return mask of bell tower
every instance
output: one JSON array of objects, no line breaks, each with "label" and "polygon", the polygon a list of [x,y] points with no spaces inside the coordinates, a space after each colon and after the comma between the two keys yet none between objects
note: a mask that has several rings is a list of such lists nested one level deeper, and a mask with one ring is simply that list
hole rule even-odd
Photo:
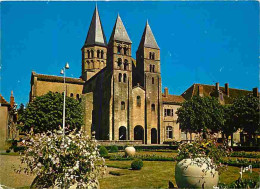
[{"label": "bell tower", "polygon": [[162,94],[161,83],[160,60],[160,49],[156,41],[148,21],[147,21],[136,55],[137,60],[136,69],[136,73],[139,77],[137,78],[136,82],[140,83],[140,85],[144,87],[145,91],[145,101],[146,105],[145,116],[145,121],[146,125],[145,132],[145,142],[148,144],[158,144],[162,142],[161,139],[162,137],[160,136],[162,123]]},{"label": "bell tower", "polygon": [[107,55],[107,45],[106,38],[104,32],[99,15],[98,9],[96,5],[93,15],[85,42],[81,50],[82,52],[82,73],[81,78],[86,81],[88,80],[105,67],[106,67]]}]

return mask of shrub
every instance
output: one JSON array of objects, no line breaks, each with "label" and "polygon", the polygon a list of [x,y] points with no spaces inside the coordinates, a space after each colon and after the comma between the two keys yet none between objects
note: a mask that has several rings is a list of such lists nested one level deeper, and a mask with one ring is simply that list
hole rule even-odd
[{"label": "shrub", "polygon": [[6,153],[10,153],[10,151],[12,150],[8,149],[7,148]]},{"label": "shrub", "polygon": [[141,170],[141,169],[143,166],[143,161],[140,159],[135,159],[131,164],[131,168],[134,170]]},{"label": "shrub", "polygon": [[116,176],[120,176],[122,174],[120,172],[114,171],[109,171],[109,174]]},{"label": "shrub", "polygon": [[113,153],[118,152],[118,147],[116,145],[112,145],[110,149],[110,152]]},{"label": "shrub", "polygon": [[239,178],[239,179],[229,184],[219,183],[218,186],[220,189],[225,189],[230,188],[228,189],[244,188],[258,188],[260,187],[258,182],[251,179],[243,179]]},{"label": "shrub", "polygon": [[99,148],[100,157],[101,155],[103,157],[108,155],[108,149],[107,151],[106,147],[102,146]]},{"label": "shrub", "polygon": [[62,130],[55,131],[46,133],[36,134],[32,132],[27,136],[27,140],[21,143],[26,147],[20,158],[21,162],[27,166],[21,166],[20,169],[16,170],[19,174],[22,171],[27,174],[37,175],[33,185],[37,188],[43,183],[44,188],[53,186],[57,186],[59,188],[68,188],[76,183],[77,188],[95,188],[98,184],[98,178],[102,173],[105,167],[104,163],[105,163],[104,159],[100,157],[97,146],[97,142],[89,137],[81,131],[77,132],[75,130],[69,134],[64,136],[62,134]]}]

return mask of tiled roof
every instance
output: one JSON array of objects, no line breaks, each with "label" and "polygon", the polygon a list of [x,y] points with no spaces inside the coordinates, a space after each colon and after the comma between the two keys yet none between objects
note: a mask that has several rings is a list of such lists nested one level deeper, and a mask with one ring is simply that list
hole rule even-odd
[{"label": "tiled roof", "polygon": [[139,45],[139,49],[141,46],[142,48],[145,47],[157,49],[159,49],[159,47],[156,41],[151,29],[149,23],[148,25],[148,21],[147,21],[142,37]]},{"label": "tiled roof", "polygon": [[[198,86],[202,86],[203,88],[203,96],[213,96],[215,91],[216,91],[216,86],[214,85],[196,84],[194,84],[184,92],[181,96],[182,96],[187,100],[194,96],[197,96],[198,94]],[[223,94],[223,99],[224,97],[225,104],[229,104],[232,103],[233,99],[238,97],[246,95],[253,92],[251,91],[246,90],[231,88],[229,88],[229,96],[226,95],[225,91],[225,87],[219,87],[220,92]]]},{"label": "tiled roof", "polygon": [[106,40],[106,38],[103,29],[100,19],[98,10],[96,6],[92,19],[88,32],[88,34],[85,42],[85,46],[98,45],[105,46],[107,45]]},{"label": "tiled roof", "polygon": [[125,42],[132,43],[132,42],[129,37],[127,32],[121,19],[119,15],[118,16],[112,32],[109,42],[110,42],[114,40]]},{"label": "tiled roof", "polygon": [[163,95],[162,93],[162,99],[163,103],[168,103],[179,104],[184,102],[185,100],[182,96],[172,95],[167,95],[167,98],[164,93]]},{"label": "tiled roof", "polygon": [[[64,82],[64,78],[60,76],[47,75],[41,74],[37,74],[34,72],[32,72],[32,76],[37,77],[37,80],[47,81],[54,82]],[[82,84],[86,83],[85,82],[85,81],[79,78],[72,78],[66,77],[65,80],[66,83]]]},{"label": "tiled roof", "polygon": [[1,106],[6,105],[4,106],[9,106],[10,105],[4,98],[0,93],[0,102]]}]

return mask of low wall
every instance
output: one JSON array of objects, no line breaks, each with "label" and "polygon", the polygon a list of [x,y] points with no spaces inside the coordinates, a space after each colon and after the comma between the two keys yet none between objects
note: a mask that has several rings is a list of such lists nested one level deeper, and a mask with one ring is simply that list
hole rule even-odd
[{"label": "low wall", "polygon": [[136,146],[141,145],[143,144],[142,140],[133,140],[135,141],[129,140],[98,140],[98,142],[100,145],[107,146],[114,145],[121,146],[128,145],[132,145]]}]

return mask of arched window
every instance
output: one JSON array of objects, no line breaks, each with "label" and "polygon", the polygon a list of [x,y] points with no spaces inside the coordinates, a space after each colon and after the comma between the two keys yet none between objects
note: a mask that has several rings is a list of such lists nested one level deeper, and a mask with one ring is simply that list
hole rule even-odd
[{"label": "arched window", "polygon": [[155,65],[153,65],[152,68],[153,72],[155,72]]},{"label": "arched window", "polygon": [[120,68],[122,63],[122,59],[120,58],[118,58],[118,67]]},{"label": "arched window", "polygon": [[72,94],[71,92],[70,97],[73,97],[73,93]]},{"label": "arched window", "polygon": [[152,77],[152,84],[154,84],[154,77]]},{"label": "arched window", "polygon": [[167,139],[172,139],[173,137],[173,130],[171,126],[167,126],[166,129],[166,135]]},{"label": "arched window", "polygon": [[123,82],[126,83],[127,81],[127,75],[125,73],[123,76]]},{"label": "arched window", "polygon": [[128,50],[127,47],[125,47],[123,48],[124,52],[124,55],[127,55],[128,54]]},{"label": "arched window", "polygon": [[100,50],[97,50],[97,57],[100,58]]},{"label": "arched window", "polygon": [[101,50],[101,57],[103,60],[104,56],[104,52],[105,51]]},{"label": "arched window", "polygon": [[121,54],[121,51],[122,47],[118,46],[117,49],[117,54]]},{"label": "arched window", "polygon": [[120,72],[118,78],[119,82],[121,82],[122,78],[122,74]]},{"label": "arched window", "polygon": [[139,96],[137,96],[137,106],[140,107],[141,105],[141,97]]},{"label": "arched window", "polygon": [[78,100],[80,99],[80,95],[78,93],[76,96],[77,101]]},{"label": "arched window", "polygon": [[87,58],[90,58],[90,52],[91,51],[87,50]]},{"label": "arched window", "polygon": [[151,106],[151,110],[154,111],[155,111],[155,104],[152,104]]},{"label": "arched window", "polygon": [[152,65],[150,65],[150,72],[152,72]]},{"label": "arched window", "polygon": [[121,101],[121,110],[125,110],[125,102],[123,101]]},{"label": "arched window", "polygon": [[128,60],[125,59],[124,62],[124,70],[128,70]]},{"label": "arched window", "polygon": [[152,59],[152,54],[153,53],[149,52],[149,59]]},{"label": "arched window", "polygon": [[152,53],[152,59],[155,60],[155,53]]},{"label": "arched window", "polygon": [[126,127],[122,126],[119,128],[119,140],[126,140]]},{"label": "arched window", "polygon": [[91,50],[91,58],[95,57],[94,56],[94,50]]}]

